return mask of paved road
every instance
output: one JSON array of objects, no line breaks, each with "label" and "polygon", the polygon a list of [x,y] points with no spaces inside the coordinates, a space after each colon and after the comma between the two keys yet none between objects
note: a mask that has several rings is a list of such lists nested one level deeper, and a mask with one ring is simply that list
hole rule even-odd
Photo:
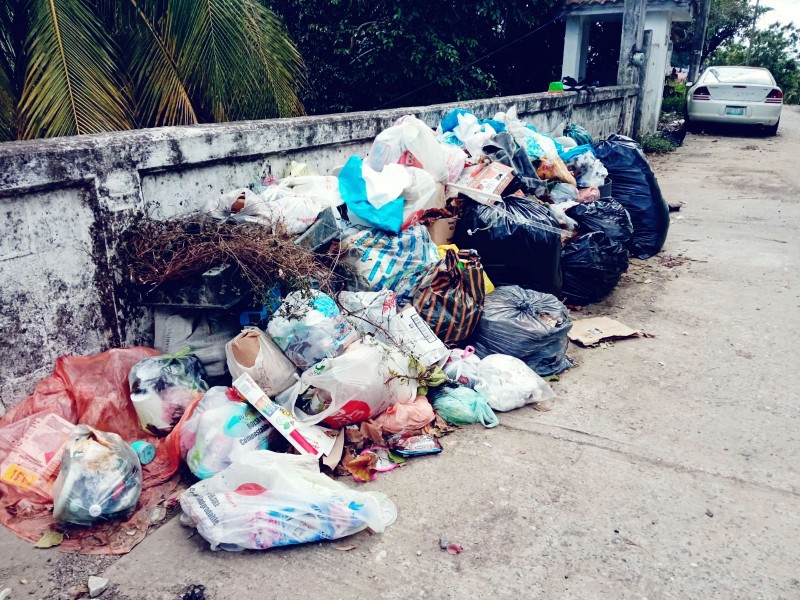
[{"label": "paved road", "polygon": [[[585,314],[606,314],[656,336],[599,349],[571,351],[579,366],[556,384],[558,398],[546,413],[525,409],[501,416],[501,428],[468,427],[446,438],[444,454],[416,461],[367,485],[393,496],[400,510],[399,521],[382,536],[360,534],[347,542],[357,547],[345,553],[329,543],[261,553],[212,553],[173,519],[121,560],[64,556],[54,551],[37,551],[0,531],[0,587],[11,585],[18,597],[51,598],[88,575],[104,572],[116,587],[103,597],[130,600],[173,600],[188,583],[205,583],[210,600],[265,598],[366,599],[453,598],[776,599],[800,598],[800,434],[798,414],[800,301],[797,260],[800,255],[800,112],[787,108],[779,137],[690,136],[682,149],[654,163],[667,198],[687,202],[674,221],[663,257],[636,263],[614,295]],[[464,552],[456,557],[438,549],[439,537],[463,544]]]}]

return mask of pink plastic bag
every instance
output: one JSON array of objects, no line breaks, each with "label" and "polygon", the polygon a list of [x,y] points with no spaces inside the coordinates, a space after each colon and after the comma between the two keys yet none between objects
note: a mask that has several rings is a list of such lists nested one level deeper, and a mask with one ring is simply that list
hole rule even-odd
[{"label": "pink plastic bag", "polygon": [[[179,435],[183,423],[201,397],[188,409],[184,417],[166,438],[158,438],[142,433],[129,393],[128,375],[133,365],[146,358],[159,355],[158,351],[141,347],[110,350],[94,356],[62,356],[57,359],[53,374],[37,384],[32,395],[9,411],[0,421],[0,464],[5,460],[16,444],[36,421],[53,414],[73,424],[85,424],[102,431],[116,433],[129,443],[138,440],[148,441],[156,447],[156,458],[143,468],[143,491],[135,514],[126,523],[112,522],[94,528],[71,531],[59,548],[63,551],[99,554],[123,554],[128,552],[145,537],[149,525],[152,508],[164,499],[177,485],[177,478],[173,478],[180,464]],[[0,479],[0,522],[21,538],[34,542],[54,526],[52,496],[30,489],[26,490],[10,482]]]},{"label": "pink plastic bag", "polygon": [[417,396],[413,402],[393,404],[384,412],[375,418],[374,422],[384,431],[392,434],[422,429],[434,420],[435,416],[433,409],[428,400],[425,396]]}]

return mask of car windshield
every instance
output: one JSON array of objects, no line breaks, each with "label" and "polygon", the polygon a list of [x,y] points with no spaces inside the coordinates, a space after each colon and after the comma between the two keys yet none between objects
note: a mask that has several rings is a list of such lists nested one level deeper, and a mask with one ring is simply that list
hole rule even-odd
[{"label": "car windshield", "polygon": [[774,85],[772,78],[768,71],[763,69],[724,67],[711,67],[706,72],[704,79],[704,83],[720,83],[751,84]]}]

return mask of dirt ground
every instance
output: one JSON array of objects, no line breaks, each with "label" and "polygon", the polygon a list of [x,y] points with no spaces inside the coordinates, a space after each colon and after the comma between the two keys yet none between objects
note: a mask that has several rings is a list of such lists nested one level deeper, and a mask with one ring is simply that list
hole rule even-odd
[{"label": "dirt ground", "polygon": [[[36,550],[4,530],[0,531],[0,589],[11,586],[14,598],[68,598],[78,594],[88,575],[103,575],[112,583],[102,598],[122,600],[176,600],[188,584],[204,583],[208,600],[271,598],[380,599],[439,598],[800,599],[800,415],[798,405],[800,367],[794,335],[800,328],[800,286],[797,263],[800,252],[800,110],[786,107],[780,134],[774,138],[735,134],[691,135],[679,151],[653,161],[666,198],[687,203],[675,214],[664,253],[648,261],[635,261],[623,282],[608,300],[572,316],[607,315],[654,335],[593,349],[570,349],[577,366],[554,384],[558,396],[544,413],[528,408],[501,415],[498,428],[466,427],[445,438],[443,454],[416,460],[366,486],[387,492],[398,506],[399,520],[382,535],[358,534],[345,543],[356,547],[344,552],[336,542],[257,553],[215,553],[173,519],[120,559],[71,556],[52,550]],[[439,549],[439,538],[462,544],[464,553],[452,555]]]}]

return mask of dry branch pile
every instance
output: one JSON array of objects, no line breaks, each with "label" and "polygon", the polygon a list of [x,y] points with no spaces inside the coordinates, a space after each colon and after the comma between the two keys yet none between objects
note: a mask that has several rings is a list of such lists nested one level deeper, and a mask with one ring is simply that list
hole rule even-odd
[{"label": "dry branch pile", "polygon": [[310,280],[314,280],[322,291],[331,292],[341,288],[344,276],[338,271],[338,253],[320,254],[296,245],[290,236],[272,234],[268,228],[258,224],[239,224],[220,221],[197,215],[162,221],[141,218],[125,231],[120,240],[119,253],[123,267],[130,282],[138,287],[151,290],[165,283],[199,276],[211,268],[226,264],[236,265],[258,295],[277,281],[282,281],[297,289],[308,288]]}]

